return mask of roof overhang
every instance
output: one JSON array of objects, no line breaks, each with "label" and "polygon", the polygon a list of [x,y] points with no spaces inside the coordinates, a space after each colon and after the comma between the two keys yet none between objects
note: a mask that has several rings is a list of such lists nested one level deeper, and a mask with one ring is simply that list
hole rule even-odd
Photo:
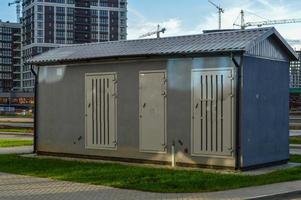
[{"label": "roof overhang", "polygon": [[99,57],[91,58],[66,59],[58,61],[36,62],[27,62],[24,64],[39,66],[59,65],[78,64],[94,62],[120,61],[138,60],[153,59],[162,59],[183,58],[188,58],[203,57],[207,57],[228,56],[234,56],[241,55],[246,51],[238,50],[233,50],[235,51],[231,51],[209,52],[193,53],[185,54],[157,54],[139,55],[115,56],[105,57],[97,58]]}]

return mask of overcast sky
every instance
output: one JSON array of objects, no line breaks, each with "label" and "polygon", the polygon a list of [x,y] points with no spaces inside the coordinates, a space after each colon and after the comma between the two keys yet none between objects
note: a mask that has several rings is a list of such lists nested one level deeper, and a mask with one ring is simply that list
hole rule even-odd
[{"label": "overcast sky", "polygon": [[[217,28],[218,24],[218,19],[217,10],[205,0],[128,0],[128,39],[135,39],[145,33],[156,29],[157,23],[167,28],[165,36],[169,36],[191,34],[201,33],[205,29],[210,29]],[[301,0],[212,0],[222,6],[225,10],[222,19],[222,24],[223,28],[233,28],[233,23],[238,16],[242,8],[246,11],[246,21],[261,21],[265,19],[278,19],[301,18]],[[291,39],[297,39],[301,40],[301,23],[295,23],[297,24],[277,25],[275,26],[280,33],[286,38]],[[7,5],[10,0],[0,0],[0,18],[4,21],[16,21],[15,7],[8,7]],[[300,44],[297,48],[301,48]]]}]

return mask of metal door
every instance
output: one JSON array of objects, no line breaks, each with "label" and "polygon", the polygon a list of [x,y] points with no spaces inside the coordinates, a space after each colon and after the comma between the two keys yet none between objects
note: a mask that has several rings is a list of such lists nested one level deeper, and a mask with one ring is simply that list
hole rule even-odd
[{"label": "metal door", "polygon": [[115,149],[117,144],[116,139],[116,105],[117,77],[116,73],[99,73],[97,74],[87,74],[85,79],[86,91],[86,144],[87,148],[96,148]]},{"label": "metal door", "polygon": [[192,154],[203,155],[209,154],[210,155],[231,156],[233,147],[233,91],[233,75],[231,69],[211,69],[209,70],[194,70],[192,73],[192,143]]},{"label": "metal door", "polygon": [[140,72],[139,79],[139,91],[140,95],[139,104],[140,114],[139,112],[140,136],[140,150],[146,152],[165,152],[166,140],[166,73],[163,71],[149,71],[147,72]]}]

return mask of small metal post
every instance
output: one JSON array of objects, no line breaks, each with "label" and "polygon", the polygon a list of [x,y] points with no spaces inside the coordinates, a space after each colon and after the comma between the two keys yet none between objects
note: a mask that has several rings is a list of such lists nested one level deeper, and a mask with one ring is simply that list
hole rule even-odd
[{"label": "small metal post", "polygon": [[171,148],[171,159],[172,167],[175,167],[175,141],[173,141]]}]

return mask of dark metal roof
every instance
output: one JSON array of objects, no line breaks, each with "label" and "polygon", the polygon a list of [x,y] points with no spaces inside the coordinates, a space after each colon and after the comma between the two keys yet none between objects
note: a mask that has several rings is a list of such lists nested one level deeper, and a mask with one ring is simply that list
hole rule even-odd
[{"label": "dark metal roof", "polygon": [[34,57],[26,62],[29,64],[42,65],[44,64],[68,62],[73,61],[121,57],[157,56],[172,55],[204,54],[246,51],[262,40],[274,34],[279,38],[288,53],[290,57],[294,58],[295,54],[291,48],[274,28],[256,28],[258,29],[237,30],[221,32],[205,33],[204,34],[170,37],[154,39],[130,40],[95,43],[91,43],[74,45],[66,45],[49,51],[40,55]]}]

